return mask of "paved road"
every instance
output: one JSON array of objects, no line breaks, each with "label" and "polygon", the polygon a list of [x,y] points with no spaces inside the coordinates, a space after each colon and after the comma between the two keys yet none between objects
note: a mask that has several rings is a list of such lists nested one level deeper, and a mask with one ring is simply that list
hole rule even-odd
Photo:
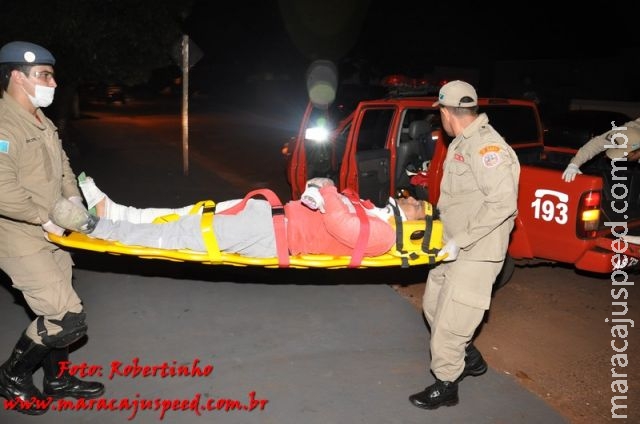
[{"label": "paved road", "polygon": [[[214,406],[231,405],[218,399],[236,400],[255,409],[236,411],[168,411],[163,419],[167,423],[351,423],[564,423],[556,412],[509,377],[490,370],[485,376],[467,379],[460,387],[460,405],[427,412],[411,406],[406,397],[434,381],[426,372],[426,329],[420,313],[387,285],[393,281],[422,281],[426,270],[283,270],[207,266],[78,252],[73,255],[77,263],[75,284],[88,312],[90,333],[83,347],[72,354],[72,362],[103,372],[96,377],[107,385],[106,397],[131,401],[156,398],[161,409],[170,400],[187,399],[186,408],[203,406],[211,398]],[[259,183],[252,175],[276,175],[281,164],[270,151],[286,136],[285,128],[272,125],[268,119],[251,126],[227,115],[213,115],[203,120],[192,145],[200,160],[193,161],[189,177],[182,174],[177,120],[155,117],[138,118],[95,115],[76,124],[80,155],[75,158],[74,169],[87,171],[114,199],[138,205],[180,205],[209,196],[216,200],[239,195]],[[30,320],[19,298],[4,278],[0,301],[4,319],[0,323],[0,336],[7,352]],[[39,421],[50,423],[125,423],[134,413],[130,411],[51,411]],[[248,139],[258,131],[264,158],[261,163],[226,155],[235,132],[238,141]],[[134,376],[136,357],[140,366],[185,366],[192,370],[195,362],[204,376],[184,377]],[[0,409],[0,423],[36,422],[33,418]],[[162,418],[159,410],[138,411],[133,422],[152,423]],[[226,169],[210,168],[212,163],[226,164]],[[230,179],[228,171],[242,171]]]}]

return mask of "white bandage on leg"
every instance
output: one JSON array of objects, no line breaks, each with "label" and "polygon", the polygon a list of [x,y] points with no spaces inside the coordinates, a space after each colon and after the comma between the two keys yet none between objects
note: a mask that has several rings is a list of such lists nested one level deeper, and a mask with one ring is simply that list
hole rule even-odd
[{"label": "white bandage on leg", "polygon": [[126,221],[139,224],[142,223],[152,223],[156,218],[167,215],[176,214],[180,216],[184,216],[189,214],[193,207],[192,205],[176,209],[166,208],[144,208],[144,209],[121,205],[116,203],[107,197],[105,204],[105,217],[114,221]]},{"label": "white bandage on leg", "polygon": [[161,208],[150,208],[142,209],[121,205],[115,202],[99,189],[92,178],[87,176],[83,180],[79,181],[79,185],[89,209],[93,208],[95,205],[104,199],[104,217],[116,221],[126,221],[134,223],[149,223],[153,222],[155,218],[166,215],[177,214],[181,216],[188,215],[193,206],[187,206],[179,209]]}]

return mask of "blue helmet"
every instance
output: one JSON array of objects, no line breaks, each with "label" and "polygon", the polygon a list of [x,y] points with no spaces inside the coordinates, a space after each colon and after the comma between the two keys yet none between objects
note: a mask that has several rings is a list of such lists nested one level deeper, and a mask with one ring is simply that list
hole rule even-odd
[{"label": "blue helmet", "polygon": [[0,64],[5,63],[12,63],[30,65],[55,65],[55,59],[51,53],[46,49],[36,44],[23,41],[14,41],[6,44],[0,49]]}]

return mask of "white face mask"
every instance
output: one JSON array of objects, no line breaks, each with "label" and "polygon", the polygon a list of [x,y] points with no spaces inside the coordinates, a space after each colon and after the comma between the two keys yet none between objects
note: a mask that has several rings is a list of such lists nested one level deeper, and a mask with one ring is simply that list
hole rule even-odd
[{"label": "white face mask", "polygon": [[35,97],[29,95],[29,98],[34,106],[35,107],[46,107],[50,105],[53,101],[55,92],[55,87],[43,86],[35,84]]},{"label": "white face mask", "polygon": [[34,107],[47,107],[53,102],[55,91],[55,87],[44,86],[36,84],[32,84],[34,85],[34,92],[35,96],[31,96],[27,91],[23,89],[27,95],[31,102]]}]

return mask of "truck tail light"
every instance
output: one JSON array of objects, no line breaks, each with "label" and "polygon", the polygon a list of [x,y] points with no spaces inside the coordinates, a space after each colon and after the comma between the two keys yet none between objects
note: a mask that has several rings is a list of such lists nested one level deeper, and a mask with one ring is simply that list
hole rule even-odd
[{"label": "truck tail light", "polygon": [[578,217],[576,233],[579,238],[596,238],[600,222],[600,213],[601,193],[598,191],[590,191],[583,194],[580,199],[578,211]]}]

